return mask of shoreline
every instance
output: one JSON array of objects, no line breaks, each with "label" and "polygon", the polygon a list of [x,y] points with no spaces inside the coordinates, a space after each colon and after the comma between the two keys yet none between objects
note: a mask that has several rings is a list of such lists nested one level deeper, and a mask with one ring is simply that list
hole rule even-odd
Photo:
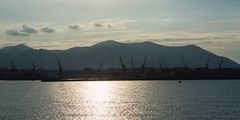
[{"label": "shoreline", "polygon": [[121,79],[117,80],[119,79],[113,80],[115,79],[111,80],[108,80],[104,79],[106,80],[101,79],[95,80],[81,80],[75,79],[77,80],[0,80],[1,81],[16,82],[25,82],[23,81],[28,82],[88,82],[101,81],[99,82],[104,81],[177,81],[181,80],[182,81],[236,81],[240,80],[240,79],[177,79],[179,80],[161,79],[156,80],[150,79],[141,79],[143,80],[139,79],[135,80],[127,79]]}]

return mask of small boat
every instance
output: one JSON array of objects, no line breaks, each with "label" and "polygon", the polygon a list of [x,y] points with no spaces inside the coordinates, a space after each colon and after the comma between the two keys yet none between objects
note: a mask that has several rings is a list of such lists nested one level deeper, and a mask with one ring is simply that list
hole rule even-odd
[{"label": "small boat", "polygon": [[182,81],[180,80],[178,80],[178,83],[182,83]]}]

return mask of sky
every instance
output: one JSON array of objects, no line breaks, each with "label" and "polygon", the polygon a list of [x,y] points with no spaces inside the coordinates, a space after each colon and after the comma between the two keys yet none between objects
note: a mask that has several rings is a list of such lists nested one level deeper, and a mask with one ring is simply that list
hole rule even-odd
[{"label": "sky", "polygon": [[219,55],[228,57],[240,63],[240,4],[240,0],[0,0],[0,48],[11,45],[24,44],[37,49],[43,48],[46,49],[65,49],[78,46],[88,46],[106,40],[115,40],[121,42],[134,42],[151,41],[162,45],[175,46],[194,44]]}]

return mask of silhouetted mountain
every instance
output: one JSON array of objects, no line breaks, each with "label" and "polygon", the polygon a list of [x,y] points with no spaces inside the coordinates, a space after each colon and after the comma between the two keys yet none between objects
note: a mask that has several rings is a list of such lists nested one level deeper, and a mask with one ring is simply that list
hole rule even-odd
[{"label": "silhouetted mountain", "polygon": [[[22,66],[24,68],[31,68],[31,60],[39,67],[43,67],[46,69],[57,69],[57,56],[61,61],[64,69],[82,69],[85,67],[97,68],[102,60],[104,61],[103,68],[120,68],[119,55],[122,56],[123,61],[129,69],[131,66],[131,56],[134,60],[136,67],[140,67],[143,62],[145,55],[147,58],[147,62],[146,67],[160,67],[159,60],[164,68],[167,64],[168,67],[182,67],[184,66],[182,61],[181,54],[183,55],[184,59],[189,67],[205,67],[208,58],[210,59],[209,64],[209,68],[218,68],[221,58],[221,57],[214,54],[194,45],[190,45],[177,47],[163,46],[149,41],[145,42],[133,43],[122,43],[111,40],[109,40],[87,47],[76,47],[65,50],[46,50],[42,49],[38,50],[30,48],[22,44],[15,46],[7,47],[0,49],[0,67],[5,68],[10,66],[10,58],[12,58],[15,63],[18,67]],[[239,64],[229,59],[224,57],[222,67],[239,67]]]},{"label": "silhouetted mountain", "polygon": [[20,44],[16,46],[9,46],[1,49],[1,51],[6,52],[18,52],[28,50],[33,48],[31,48],[23,44]]}]

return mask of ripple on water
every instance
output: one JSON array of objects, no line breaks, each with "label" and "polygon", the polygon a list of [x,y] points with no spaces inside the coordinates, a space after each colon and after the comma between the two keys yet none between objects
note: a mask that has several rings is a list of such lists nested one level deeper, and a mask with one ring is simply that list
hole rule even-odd
[{"label": "ripple on water", "polygon": [[185,81],[181,84],[179,84],[175,81],[115,81],[96,82],[70,82],[60,83],[54,82],[50,83],[32,82],[0,82],[0,119],[22,119],[26,120],[35,119],[35,120],[50,119],[56,120],[63,119],[88,119],[92,120],[97,119],[109,120],[136,119],[170,119],[174,120],[178,119],[182,120],[189,119],[199,120],[206,119],[240,119],[240,89],[240,81]]}]

